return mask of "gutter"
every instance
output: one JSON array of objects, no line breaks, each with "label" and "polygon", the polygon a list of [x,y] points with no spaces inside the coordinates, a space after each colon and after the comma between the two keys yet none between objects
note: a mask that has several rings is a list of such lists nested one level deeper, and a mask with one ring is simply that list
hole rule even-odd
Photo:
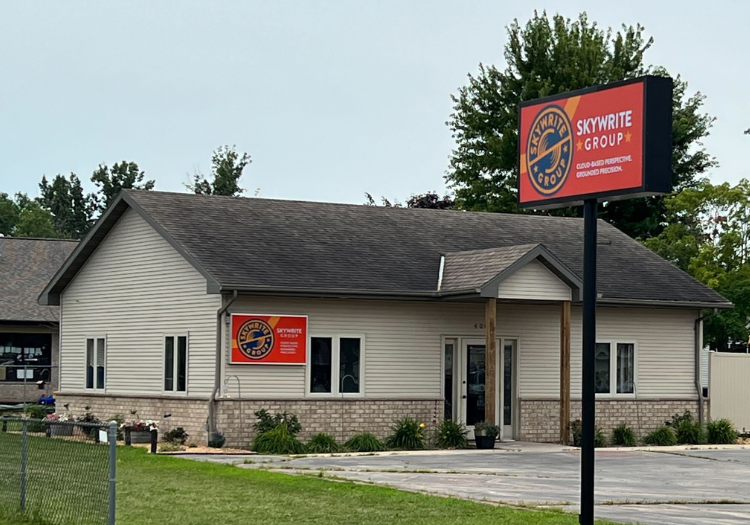
[{"label": "gutter", "polygon": [[221,385],[222,344],[222,320],[224,315],[228,309],[234,302],[237,298],[238,294],[237,290],[234,290],[232,296],[226,304],[217,311],[216,326],[216,343],[215,366],[215,382],[213,392],[208,403],[208,432],[207,439],[211,439],[212,434],[216,431],[215,416],[215,403],[217,395]]},{"label": "gutter", "polygon": [[703,322],[718,315],[718,308],[714,308],[713,313],[703,316],[698,317],[694,322],[695,344],[695,385],[698,395],[698,407],[699,423],[702,427],[703,425],[705,417],[704,412],[704,404],[703,389],[701,383],[701,355],[703,344]]}]

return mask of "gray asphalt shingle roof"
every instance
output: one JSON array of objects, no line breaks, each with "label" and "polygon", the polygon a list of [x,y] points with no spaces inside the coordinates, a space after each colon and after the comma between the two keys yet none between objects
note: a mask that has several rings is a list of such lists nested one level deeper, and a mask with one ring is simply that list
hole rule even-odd
[{"label": "gray asphalt shingle roof", "polygon": [[[241,198],[127,190],[125,198],[146,214],[225,289],[350,291],[354,292],[403,293],[436,292],[441,255],[462,251],[495,249],[541,244],[578,277],[582,277],[583,219],[574,218],[424,209],[389,208],[354,205],[247,198]],[[692,302],[708,305],[729,303],[723,297],[605,222],[599,221],[598,291],[602,299],[675,302]]]},{"label": "gray asphalt shingle roof", "polygon": [[50,239],[40,239],[0,237],[0,321],[41,322],[58,322],[58,307],[38,305],[37,297],[77,245],[77,241]]},{"label": "gray asphalt shingle roof", "polygon": [[489,281],[501,272],[509,268],[512,264],[535,248],[539,244],[527,244],[505,247],[445,253],[445,257],[443,274],[440,290],[463,290],[480,286]]}]

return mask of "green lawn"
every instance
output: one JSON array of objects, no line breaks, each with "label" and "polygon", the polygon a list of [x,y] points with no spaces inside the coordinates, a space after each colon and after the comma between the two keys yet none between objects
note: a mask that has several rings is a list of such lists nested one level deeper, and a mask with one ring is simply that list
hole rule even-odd
[{"label": "green lawn", "polygon": [[[576,525],[577,516],[551,511],[539,511],[501,507],[455,499],[406,492],[378,486],[284,474],[192,461],[175,457],[149,455],[143,448],[118,447],[117,525],[183,525],[217,523],[228,525],[255,523],[266,525],[313,524],[434,525],[463,524],[534,525]],[[0,525],[20,524],[39,525],[43,522],[7,519],[0,516]],[[71,444],[61,444],[55,446],[66,447]]]}]

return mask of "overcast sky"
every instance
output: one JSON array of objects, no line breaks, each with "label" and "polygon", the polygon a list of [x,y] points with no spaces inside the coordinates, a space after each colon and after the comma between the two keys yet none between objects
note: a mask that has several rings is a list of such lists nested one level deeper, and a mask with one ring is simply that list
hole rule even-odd
[{"label": "overcast sky", "polygon": [[[251,195],[257,187],[262,197],[362,203],[364,191],[403,200],[413,193],[445,189],[444,176],[453,143],[445,123],[452,109],[450,97],[481,62],[504,67],[505,27],[514,17],[526,22],[535,6],[527,2],[489,1],[364,1],[231,2],[227,1],[69,2],[35,0],[31,2],[3,2],[0,13],[0,191],[36,194],[40,176],[74,172],[87,181],[98,163],[135,160],[161,190],[184,191],[183,184],[196,169],[209,174],[211,151],[221,144],[234,144],[254,158],[242,182]],[[656,42],[646,56],[646,63],[661,65],[689,82],[689,89],[707,95],[706,110],[718,119],[705,146],[721,163],[711,174],[712,181],[735,181],[750,175],[747,159],[750,137],[742,134],[750,125],[750,31],[750,1],[539,1],[535,7],[572,17],[584,10],[603,27],[641,23]]]}]

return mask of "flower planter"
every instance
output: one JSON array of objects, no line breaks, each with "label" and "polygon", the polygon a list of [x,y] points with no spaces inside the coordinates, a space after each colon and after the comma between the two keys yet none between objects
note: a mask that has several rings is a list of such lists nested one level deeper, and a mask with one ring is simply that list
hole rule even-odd
[{"label": "flower planter", "polygon": [[494,437],[475,435],[475,439],[476,449],[494,449],[495,441]]},{"label": "flower planter", "polygon": [[68,437],[73,435],[73,432],[75,425],[65,423],[67,424],[50,424],[50,435],[53,437],[64,436]]},{"label": "flower planter", "polygon": [[151,432],[147,430],[145,431],[130,431],[130,440],[131,444],[151,444]]}]

